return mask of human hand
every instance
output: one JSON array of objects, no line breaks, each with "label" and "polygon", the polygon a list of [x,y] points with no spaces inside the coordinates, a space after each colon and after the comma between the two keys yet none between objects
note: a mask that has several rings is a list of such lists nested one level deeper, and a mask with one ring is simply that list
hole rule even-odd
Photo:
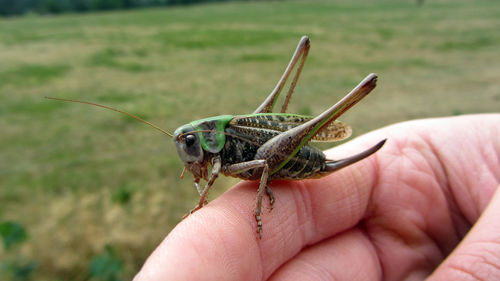
[{"label": "human hand", "polygon": [[394,125],[372,132],[326,152],[329,158],[338,159],[352,155],[371,146],[383,138],[389,139],[382,149],[370,157],[321,179],[297,181],[274,181],[270,185],[277,199],[272,213],[263,208],[263,236],[260,241],[255,231],[253,212],[258,183],[245,181],[240,183],[177,225],[147,260],[135,281],[171,280],[421,280],[427,277],[431,280],[500,280],[500,191],[495,194],[500,180],[500,114],[488,114],[412,121]]}]

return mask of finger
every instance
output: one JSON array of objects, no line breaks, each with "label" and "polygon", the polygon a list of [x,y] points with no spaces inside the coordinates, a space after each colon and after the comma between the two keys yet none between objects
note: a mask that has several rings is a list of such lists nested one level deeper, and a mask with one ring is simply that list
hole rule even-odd
[{"label": "finger", "polygon": [[500,221],[497,216],[500,212],[500,187],[496,192],[489,204],[477,222],[468,234],[455,250],[450,255],[435,271],[428,280],[500,280]]},{"label": "finger", "polygon": [[382,276],[382,271],[377,256],[376,251],[370,241],[363,232],[356,228],[345,232],[339,235],[316,244],[300,253],[271,276],[270,280],[274,281],[287,280],[313,280],[317,281],[326,280],[381,280]]},{"label": "finger", "polygon": [[[242,182],[180,223],[168,236],[148,259],[136,280],[164,280],[158,276],[169,276],[169,280],[194,280],[202,276],[209,276],[215,280],[265,280],[280,266],[301,251],[305,246],[310,245],[354,226],[363,218],[372,187],[375,182],[376,161],[372,157],[339,171],[328,177],[316,180],[294,181],[278,181],[271,184],[276,199],[274,210],[269,213],[264,210],[262,217],[264,231],[262,240],[258,239],[253,213],[258,182]],[[343,147],[347,150],[354,151],[364,150],[375,142],[370,140],[365,143],[357,141]]]},{"label": "finger", "polygon": [[166,238],[150,256],[141,270],[134,280],[187,280],[256,280],[260,279],[260,253],[254,238],[250,240],[248,219],[237,210],[221,206],[212,202],[203,208],[185,219],[173,229]]}]

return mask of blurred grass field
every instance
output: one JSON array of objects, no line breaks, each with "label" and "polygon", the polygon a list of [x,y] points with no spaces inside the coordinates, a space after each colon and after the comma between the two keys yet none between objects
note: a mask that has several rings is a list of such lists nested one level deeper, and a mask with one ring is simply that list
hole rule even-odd
[{"label": "blurred grass field", "polygon": [[[141,117],[171,131],[189,121],[215,115],[250,113],[262,102],[280,77],[301,35],[308,34],[313,42],[309,57],[289,108],[290,112],[317,114],[342,97],[369,72],[379,74],[379,85],[373,94],[346,114],[342,120],[352,125],[356,135],[403,120],[484,112],[498,112],[500,108],[500,18],[500,3],[495,0],[426,1],[421,7],[413,1],[286,1],[229,3],[75,15],[40,16],[0,19],[0,221],[15,221],[24,226],[29,238],[13,252],[0,247],[0,259],[24,263],[33,261],[36,265],[30,277],[34,280],[100,280],[90,274],[88,267],[92,258],[109,248],[123,264],[119,277],[125,280],[130,279],[154,248],[198,199],[190,177],[180,181],[182,165],[170,138],[128,117],[94,107],[46,100],[44,96],[82,99],[116,107]],[[236,179],[218,179],[211,195],[212,199],[235,183]]]}]

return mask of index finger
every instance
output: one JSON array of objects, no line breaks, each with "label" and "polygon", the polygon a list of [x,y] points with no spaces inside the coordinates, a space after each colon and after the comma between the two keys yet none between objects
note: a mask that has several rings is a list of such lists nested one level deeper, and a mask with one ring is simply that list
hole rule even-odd
[{"label": "index finger", "polygon": [[[198,280],[202,276],[215,280],[265,280],[281,265],[293,257],[305,247],[350,228],[354,226],[363,218],[368,202],[371,190],[376,180],[376,155],[362,161],[324,178],[315,180],[291,181],[275,181],[270,185],[276,197],[275,209],[271,212],[264,211],[262,218],[264,232],[261,241],[255,231],[254,208],[255,198],[259,182],[242,182],[178,224],[148,259],[135,280]],[[335,155],[328,154],[335,159],[353,154],[372,145],[372,138],[365,138],[365,142],[357,141],[344,145],[342,150],[335,150]]]}]

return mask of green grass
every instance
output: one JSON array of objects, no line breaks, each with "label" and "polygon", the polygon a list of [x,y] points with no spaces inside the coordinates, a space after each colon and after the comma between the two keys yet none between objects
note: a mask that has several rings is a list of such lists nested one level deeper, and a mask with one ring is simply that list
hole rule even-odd
[{"label": "green grass", "polygon": [[[380,76],[376,92],[345,115],[343,120],[352,125],[356,135],[393,123],[409,119],[486,112],[498,112],[500,108],[500,70],[499,3],[494,0],[466,1],[428,1],[421,7],[410,1],[286,1],[233,3],[76,15],[40,16],[0,19],[0,204],[0,222],[13,221],[25,226],[29,238],[16,250],[0,249],[0,260],[20,260],[20,268],[37,264],[32,274],[33,280],[88,280],[90,265],[112,248],[112,262],[123,263],[121,278],[130,279],[151,251],[190,208],[198,201],[189,175],[182,182],[179,178],[182,168],[171,139],[128,117],[93,107],[46,100],[42,96],[75,98],[103,103],[140,116],[170,131],[192,120],[214,115],[250,113],[266,97],[282,73],[301,35],[308,34],[312,41],[311,51],[290,107],[291,112],[317,114],[338,100],[371,71]],[[234,184],[237,180],[220,178],[216,182],[212,198]]]}]

